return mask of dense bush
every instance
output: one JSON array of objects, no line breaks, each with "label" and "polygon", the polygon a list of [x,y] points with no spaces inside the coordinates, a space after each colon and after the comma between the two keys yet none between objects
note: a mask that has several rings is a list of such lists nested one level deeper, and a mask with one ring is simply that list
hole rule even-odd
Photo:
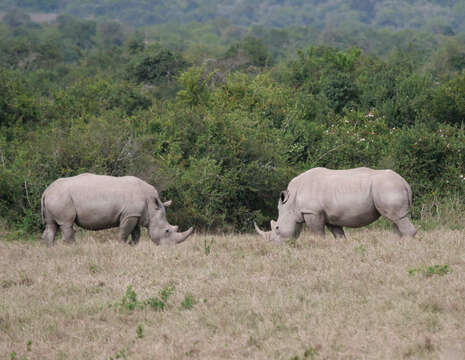
[{"label": "dense bush", "polygon": [[[40,229],[40,195],[55,178],[87,172],[119,176],[129,174],[141,177],[159,188],[163,200],[170,198],[175,202],[168,214],[172,223],[211,231],[250,231],[254,220],[260,222],[276,216],[277,197],[292,177],[312,167],[321,166],[337,169],[364,166],[394,169],[406,178],[414,192],[415,217],[423,204],[454,197],[463,209],[465,196],[465,76],[458,62],[424,64],[422,54],[397,50],[380,59],[357,48],[339,49],[326,46],[311,46],[275,64],[265,44],[272,42],[264,29],[254,28],[265,40],[248,34],[204,63],[200,61],[202,49],[194,56],[157,44],[149,44],[142,33],[127,34],[122,24],[69,19],[65,16],[58,18],[55,25],[39,25],[35,31],[28,20],[0,29],[0,50],[15,44],[7,53],[0,54],[0,216],[10,224],[31,231]],[[461,51],[456,43],[453,51],[447,48],[451,59]],[[283,32],[277,32],[283,44],[287,41]],[[189,67],[188,59],[196,58],[196,65]]]}]

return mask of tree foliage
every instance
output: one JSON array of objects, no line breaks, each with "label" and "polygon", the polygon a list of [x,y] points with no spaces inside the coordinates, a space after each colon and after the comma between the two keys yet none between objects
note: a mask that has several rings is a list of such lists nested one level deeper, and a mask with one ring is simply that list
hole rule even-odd
[{"label": "tree foliage", "polygon": [[[418,216],[423,203],[452,196],[465,200],[465,77],[460,55],[465,53],[465,46],[459,35],[411,32],[373,31],[366,48],[354,46],[354,42],[363,44],[368,29],[349,39],[338,29],[303,27],[271,30],[262,25],[245,29],[226,19],[200,24],[167,27],[159,34],[156,28],[131,32],[124,24],[112,21],[85,20],[62,15],[52,24],[38,24],[28,19],[0,25],[0,216],[10,224],[32,231],[40,228],[40,195],[55,178],[87,172],[114,175],[135,175],[156,185],[164,199],[172,198],[175,204],[168,214],[176,224],[212,231],[250,231],[253,222],[276,216],[277,196],[293,176],[312,167],[323,166],[337,169],[364,166],[394,169],[406,178],[414,192],[414,216]],[[362,4],[356,2],[334,3],[365,15],[364,22],[380,21],[378,7],[367,1]],[[183,2],[186,11],[208,18],[213,15],[200,6],[188,6]],[[332,38],[338,46],[319,45],[321,40]],[[448,41],[436,48],[431,44],[445,37]],[[312,39],[312,44],[296,50],[297,44],[306,45],[304,39]],[[388,49],[376,49],[377,43],[384,43]],[[325,8],[322,2],[315,3],[319,10]],[[180,40],[179,34],[186,34],[185,43]],[[196,47],[189,37],[198,37]],[[48,2],[50,8],[62,4]],[[292,15],[300,20],[303,12]],[[415,39],[409,47],[406,39]],[[250,11],[251,20],[257,15]]]}]

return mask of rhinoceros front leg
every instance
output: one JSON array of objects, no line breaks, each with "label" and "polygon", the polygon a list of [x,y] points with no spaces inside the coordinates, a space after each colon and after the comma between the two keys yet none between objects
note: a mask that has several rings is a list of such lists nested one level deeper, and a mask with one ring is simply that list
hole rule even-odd
[{"label": "rhinoceros front leg", "polygon": [[309,228],[312,233],[316,235],[320,236],[324,238],[325,237],[325,233],[324,229],[325,225],[325,220],[323,214],[307,213],[307,214],[303,214],[304,220],[306,224]]},{"label": "rhinoceros front leg", "polygon": [[[138,227],[138,223],[139,219],[138,217],[128,217],[120,221],[119,236],[120,240],[124,242],[127,242],[128,236],[134,232],[136,227]],[[133,234],[132,239],[132,243],[134,243],[135,236]],[[140,234],[140,229],[139,232]]]},{"label": "rhinoceros front leg", "polygon": [[140,226],[141,225],[137,224],[134,229],[131,233],[131,240],[130,244],[133,245],[139,244],[138,243],[140,239],[141,231]]},{"label": "rhinoceros front leg", "polygon": [[346,238],[345,235],[343,228],[341,226],[337,226],[329,224],[326,224],[326,225],[335,238]]}]

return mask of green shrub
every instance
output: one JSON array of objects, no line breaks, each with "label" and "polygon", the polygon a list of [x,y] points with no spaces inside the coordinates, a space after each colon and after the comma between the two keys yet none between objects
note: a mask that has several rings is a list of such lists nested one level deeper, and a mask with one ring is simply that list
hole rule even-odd
[{"label": "green shrub", "polygon": [[393,169],[403,175],[411,185],[414,196],[421,202],[436,196],[445,197],[452,195],[464,196],[465,192],[465,182],[462,177],[465,172],[465,134],[464,129],[458,130],[452,127],[445,125],[433,132],[423,125],[419,125],[402,131],[398,131],[392,143],[393,156],[395,160]]}]

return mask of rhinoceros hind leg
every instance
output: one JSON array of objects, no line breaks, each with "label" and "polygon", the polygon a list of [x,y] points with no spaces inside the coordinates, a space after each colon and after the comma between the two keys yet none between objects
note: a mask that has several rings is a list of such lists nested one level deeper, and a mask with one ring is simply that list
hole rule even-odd
[{"label": "rhinoceros hind leg", "polygon": [[72,224],[70,225],[60,225],[60,226],[62,233],[63,241],[70,244],[75,242],[73,225]]},{"label": "rhinoceros hind leg", "polygon": [[306,224],[312,233],[316,235],[320,236],[324,238],[325,236],[325,221],[323,216],[318,214],[312,214],[314,213],[310,214],[303,214],[304,219]]},{"label": "rhinoceros hind leg", "polygon": [[58,225],[54,222],[52,223],[47,223],[44,231],[42,235],[42,239],[46,242],[48,247],[52,247],[54,244],[56,234],[58,227]]},{"label": "rhinoceros hind leg", "polygon": [[131,241],[128,243],[131,245],[137,245],[140,239],[141,231],[140,226],[137,224],[134,229],[131,233]]},{"label": "rhinoceros hind leg", "polygon": [[341,226],[337,226],[329,224],[326,224],[326,225],[335,238],[346,238],[343,228]]},{"label": "rhinoceros hind leg", "polygon": [[[133,232],[138,225],[139,218],[137,217],[127,217],[121,221],[120,226],[119,237],[121,241],[126,242],[127,242],[128,236],[133,233]],[[134,236],[133,236],[132,239],[134,243]]]},{"label": "rhinoceros hind leg", "polygon": [[412,224],[408,218],[409,217],[404,217],[401,219],[393,221],[394,230],[395,231],[393,232],[402,237],[403,236],[407,236],[414,237],[416,233],[416,229],[414,225]]}]

